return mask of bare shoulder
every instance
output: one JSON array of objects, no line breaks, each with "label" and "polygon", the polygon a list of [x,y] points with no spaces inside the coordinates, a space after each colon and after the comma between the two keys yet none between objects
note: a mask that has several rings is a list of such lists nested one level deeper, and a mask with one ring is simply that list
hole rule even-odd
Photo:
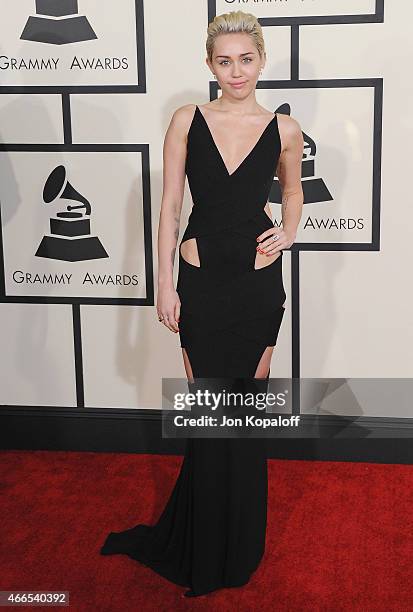
[{"label": "bare shoulder", "polygon": [[281,113],[277,113],[278,124],[282,143],[282,148],[285,149],[297,143],[302,141],[302,129],[299,123],[296,119],[289,115]]},{"label": "bare shoulder", "polygon": [[171,121],[171,125],[175,129],[185,134],[187,134],[195,112],[196,106],[195,104],[187,104],[177,108],[172,115]]},{"label": "bare shoulder", "polygon": [[279,123],[283,128],[286,133],[295,134],[293,133],[301,132],[301,127],[297,120],[291,116],[283,113],[277,113],[277,116]]}]

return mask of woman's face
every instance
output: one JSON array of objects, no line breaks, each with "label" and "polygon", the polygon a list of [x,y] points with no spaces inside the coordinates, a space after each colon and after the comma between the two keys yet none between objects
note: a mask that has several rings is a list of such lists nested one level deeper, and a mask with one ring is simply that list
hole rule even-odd
[{"label": "woman's face", "polygon": [[224,34],[220,34],[215,40],[212,58],[212,63],[207,58],[207,63],[217,79],[222,90],[233,96],[239,97],[243,97],[251,92],[255,87],[260,74],[260,70],[264,67],[265,59],[260,57],[257,49],[251,37],[245,33],[229,33]]}]

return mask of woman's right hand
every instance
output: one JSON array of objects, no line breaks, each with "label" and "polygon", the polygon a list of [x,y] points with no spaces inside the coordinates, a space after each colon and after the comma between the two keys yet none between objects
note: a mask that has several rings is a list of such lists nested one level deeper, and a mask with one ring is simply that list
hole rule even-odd
[{"label": "woman's right hand", "polygon": [[158,288],[157,307],[158,319],[162,319],[161,322],[171,331],[176,333],[179,332],[179,328],[178,323],[179,323],[181,303],[177,291],[172,287]]}]

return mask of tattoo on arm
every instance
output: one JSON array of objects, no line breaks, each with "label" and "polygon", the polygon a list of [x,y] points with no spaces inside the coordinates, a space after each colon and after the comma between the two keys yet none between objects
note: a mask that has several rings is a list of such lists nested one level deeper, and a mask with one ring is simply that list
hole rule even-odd
[{"label": "tattoo on arm", "polygon": [[[279,160],[279,162],[278,177],[282,179],[282,178],[284,171],[284,162],[282,156],[281,156]],[[286,210],[287,206],[288,199],[288,195],[282,194],[282,211]]]},{"label": "tattoo on arm", "polygon": [[181,217],[177,216],[175,218],[175,225],[174,232],[175,238],[177,241],[179,234],[179,230],[180,218]]},{"label": "tattoo on arm", "polygon": [[[174,235],[175,241],[177,242],[179,234],[179,230],[180,218],[179,216],[175,216],[174,222],[175,220]],[[176,247],[176,246],[172,249],[171,254],[171,261],[172,267],[173,269],[175,259]]]},{"label": "tattoo on arm", "polygon": [[284,156],[281,156],[279,160],[279,171],[278,173],[281,178],[283,177],[284,173],[285,164],[284,160]]},{"label": "tattoo on arm", "polygon": [[283,194],[282,199],[282,204],[281,202],[282,208],[282,214],[284,214],[286,212],[289,198],[288,194]]}]

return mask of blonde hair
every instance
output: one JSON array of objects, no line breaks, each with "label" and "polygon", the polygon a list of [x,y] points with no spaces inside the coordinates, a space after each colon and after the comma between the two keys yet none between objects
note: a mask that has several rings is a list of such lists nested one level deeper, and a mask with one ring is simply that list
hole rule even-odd
[{"label": "blonde hair", "polygon": [[265,51],[264,39],[261,26],[255,15],[238,10],[218,15],[208,24],[207,32],[206,49],[209,60],[212,61],[212,57],[215,39],[221,34],[244,32],[250,35],[259,53],[261,58]]}]

